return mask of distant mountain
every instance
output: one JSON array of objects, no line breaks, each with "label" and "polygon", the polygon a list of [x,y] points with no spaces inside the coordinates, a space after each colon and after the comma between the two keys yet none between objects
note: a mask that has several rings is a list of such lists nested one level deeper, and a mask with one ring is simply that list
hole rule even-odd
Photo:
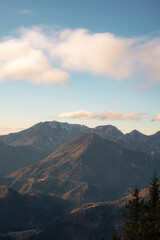
[{"label": "distant mountain", "polygon": [[152,135],[148,136],[141,133],[136,130],[135,130],[130,133],[126,134],[125,133],[125,138],[126,144],[120,143],[122,145],[128,148],[138,148],[152,156],[152,157],[157,154],[160,154],[160,131]]},{"label": "distant mountain", "polygon": [[149,137],[146,143],[148,144],[146,144],[149,150],[152,154],[152,155],[155,154],[159,154],[160,156],[160,131],[158,131],[158,132],[150,136]]},{"label": "distant mountain", "polygon": [[45,159],[36,164],[20,169],[8,176],[8,180],[11,187],[23,193],[36,194],[34,193],[39,192],[51,195],[60,196],[61,198],[69,200],[79,205],[81,203],[101,201],[117,199],[123,196],[133,189],[137,185],[141,187],[145,187],[149,184],[148,180],[150,179],[153,173],[153,161],[148,155],[138,150],[132,150],[124,149],[119,145],[113,142],[110,142],[101,138],[97,135],[92,133],[86,133],[68,142],[67,142],[56,151]]},{"label": "distant mountain", "polygon": [[31,146],[18,146],[16,147],[4,144],[5,143],[0,142],[0,176],[3,176],[8,174],[16,170],[17,169],[27,166],[33,163],[38,162],[41,158],[42,160],[41,151],[38,149],[34,148]]},{"label": "distant mountain", "polygon": [[115,127],[111,125],[101,126],[94,128],[89,128],[83,125],[75,124],[71,124],[54,121],[51,122],[42,122],[35,125],[21,132],[8,134],[9,135],[0,136],[0,140],[7,144],[14,146],[31,146],[40,150],[41,150],[41,159],[47,156],[57,149],[65,142],[81,135],[86,132],[92,132],[98,135],[103,139],[115,142],[121,145],[122,147],[132,149],[138,148],[151,156],[155,154],[160,153],[160,131],[150,136],[145,135],[135,130],[129,133],[124,134],[119,130]]},{"label": "distant mountain", "polygon": [[61,122],[52,121],[54,122],[49,122],[39,123],[21,132],[8,134],[9,135],[0,136],[0,140],[7,144],[14,146],[31,146],[40,149],[42,153],[43,158],[47,156],[54,151],[62,144],[67,141],[84,133],[85,132],[90,131],[88,127],[77,124],[59,123]]},{"label": "distant mountain", "polygon": [[129,133],[125,134],[126,138],[127,136],[128,141],[129,139],[134,142],[136,141],[141,142],[146,142],[148,140],[149,136],[143,134],[136,130],[134,130]]},{"label": "distant mountain", "polygon": [[120,139],[123,138],[124,134],[119,130],[115,127],[111,125],[108,125],[104,126],[99,126],[95,128],[89,130],[92,132],[98,135],[102,138],[106,140],[113,141],[113,142],[117,142],[119,138]]},{"label": "distant mountain", "polygon": [[[41,227],[45,224],[49,223],[50,221],[63,214],[65,210],[64,209],[68,206],[66,202],[59,199],[54,198],[50,198],[47,196],[37,196],[37,197],[25,195],[19,193],[6,186],[0,186],[0,231],[22,230],[23,229],[37,228]],[[1,235],[0,238],[1,240]]]},{"label": "distant mountain", "polygon": [[151,155],[150,152],[146,151],[146,149],[144,149],[144,147],[146,144],[146,142],[149,137],[149,136],[143,134],[136,130],[133,130],[132,132],[125,134],[121,135],[119,138],[115,139],[115,143],[116,142],[125,148],[132,149],[137,149],[137,148],[141,150],[142,151],[146,152],[147,154]]}]

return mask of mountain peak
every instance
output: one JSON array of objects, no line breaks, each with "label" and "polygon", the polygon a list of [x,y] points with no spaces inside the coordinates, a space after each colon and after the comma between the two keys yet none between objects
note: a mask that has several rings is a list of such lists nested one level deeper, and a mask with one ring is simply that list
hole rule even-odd
[{"label": "mountain peak", "polygon": [[63,152],[63,154],[68,154],[73,157],[75,152],[77,154],[76,159],[79,155],[83,154],[90,145],[98,144],[102,144],[101,143],[106,141],[97,135],[91,132],[87,132],[71,140],[66,142],[57,149],[58,150],[54,152],[48,157],[46,159],[54,157],[58,154]]},{"label": "mountain peak", "polygon": [[105,129],[112,130],[116,130],[121,131],[119,129],[112,125],[108,124],[109,125],[105,125],[97,126],[96,129]]},{"label": "mountain peak", "polygon": [[104,139],[112,141],[118,141],[116,140],[122,137],[123,137],[124,134],[117,128],[114,126],[110,125],[107,125],[103,126],[99,126],[91,130],[95,133]]},{"label": "mountain peak", "polygon": [[73,141],[78,142],[76,141],[80,142],[84,141],[89,143],[95,141],[100,140],[98,141],[103,141],[103,139],[99,136],[96,134],[92,132],[87,132],[83,134],[76,138],[71,141]]},{"label": "mountain peak", "polygon": [[82,144],[86,146],[90,145],[91,144],[96,142],[97,144],[99,143],[106,142],[106,140],[102,138],[98,135],[92,132],[87,132],[75,138],[70,141],[66,142],[66,144],[70,143],[73,144],[73,143],[78,145]]},{"label": "mountain peak", "polygon": [[137,130],[134,129],[134,130],[129,133],[125,134],[125,136],[131,136],[129,137],[139,138],[146,139],[148,136],[144,134],[143,134]]},{"label": "mountain peak", "polygon": [[134,135],[144,135],[142,133],[135,129],[129,133],[132,133]]}]

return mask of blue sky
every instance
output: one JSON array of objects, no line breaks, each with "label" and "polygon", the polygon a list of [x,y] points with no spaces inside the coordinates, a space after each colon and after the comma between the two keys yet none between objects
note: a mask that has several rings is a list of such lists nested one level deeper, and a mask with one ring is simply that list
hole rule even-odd
[{"label": "blue sky", "polygon": [[23,0],[2,0],[0,4],[0,99],[0,135],[20,130],[42,121],[49,121],[53,120],[84,124],[91,127],[110,124],[114,125],[124,132],[128,132],[136,129],[146,134],[151,134],[160,130],[160,22],[160,0],[143,0],[139,1],[123,0],[98,0],[85,0],[80,1],[76,0],[61,1]]}]

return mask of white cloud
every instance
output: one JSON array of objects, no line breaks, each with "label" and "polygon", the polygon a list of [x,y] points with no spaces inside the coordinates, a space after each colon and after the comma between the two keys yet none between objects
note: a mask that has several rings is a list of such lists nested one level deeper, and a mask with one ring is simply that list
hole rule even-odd
[{"label": "white cloud", "polygon": [[138,72],[142,73],[150,79],[149,83],[150,82],[155,83],[160,83],[160,38],[157,38],[146,41],[146,42],[135,47],[135,61],[137,64],[136,68]]},{"label": "white cloud", "polygon": [[9,40],[1,42],[0,45],[0,81],[4,81],[7,77],[14,80],[26,80],[35,83],[57,83],[66,84],[69,77],[69,74],[66,72],[57,68],[53,68],[49,60],[45,55],[41,49],[35,48],[30,45],[29,41],[22,39],[14,39],[14,38]]},{"label": "white cloud", "polygon": [[36,83],[59,83],[66,84],[67,80],[70,76],[69,72],[73,71],[84,72],[88,72],[92,74],[98,74],[110,77],[117,80],[130,79],[134,80],[143,78],[146,85],[160,83],[160,38],[152,38],[147,37],[135,38],[128,38],[118,37],[110,33],[91,33],[85,29],[74,29],[76,30],[65,29],[61,31],[57,31],[50,28],[36,27],[30,28],[32,29],[24,28],[20,29],[18,37],[11,37],[7,39],[3,39],[0,43],[0,81],[4,80],[8,78],[15,80],[25,80]]},{"label": "white cloud", "polygon": [[159,120],[160,120],[160,114],[159,114],[153,118],[154,121]]},{"label": "white cloud", "polygon": [[68,112],[64,112],[56,116],[58,118],[71,118],[75,119],[73,118],[84,119],[90,119],[95,118],[95,115],[93,113],[85,111],[81,110],[83,111]]},{"label": "white cloud", "polygon": [[48,36],[46,35],[48,34],[44,34],[41,27],[37,27],[35,25],[32,29],[28,28],[21,28],[19,31],[19,32],[21,35],[22,42],[23,41],[28,42],[33,48],[45,50],[51,49],[50,50],[54,48],[54,47],[53,43],[54,39]]},{"label": "white cloud", "polygon": [[102,112],[98,113],[94,113],[82,110],[81,111],[69,112],[64,112],[58,115],[54,116],[54,117],[62,119],[68,118],[77,119],[100,119],[105,121],[114,120],[128,120],[126,119],[133,120],[141,120],[146,114],[147,113],[137,112],[139,113],[134,112],[126,113],[121,112],[107,111]]},{"label": "white cloud", "polygon": [[143,76],[151,83],[160,83],[160,38],[151,39],[146,37],[132,38],[128,38],[116,37],[115,35],[108,33],[93,34],[88,31],[84,29],[78,29],[76,30],[66,30],[61,33],[59,41],[56,46],[51,53],[53,57],[55,56],[59,57],[60,60],[63,67],[68,70],[83,71],[87,71],[91,73],[99,74],[109,76],[117,80],[122,80],[126,78],[136,78],[139,76]]},{"label": "white cloud", "polygon": [[56,56],[60,58],[62,66],[66,69],[76,70],[81,71],[87,71],[93,73],[111,76],[116,79],[121,79],[133,76],[132,75],[132,70],[130,64],[131,53],[130,48],[136,41],[135,39],[129,39],[117,38],[113,35],[109,33],[95,34],[90,34],[87,30],[80,29],[73,31],[63,31],[60,37],[60,41],[57,45],[53,50],[52,57]]},{"label": "white cloud", "polygon": [[139,113],[134,112],[126,113],[121,112],[107,111],[109,112],[105,111],[103,112],[98,114],[98,117],[104,120],[124,120],[128,119],[133,120],[141,120],[146,114],[147,113],[137,112]]}]

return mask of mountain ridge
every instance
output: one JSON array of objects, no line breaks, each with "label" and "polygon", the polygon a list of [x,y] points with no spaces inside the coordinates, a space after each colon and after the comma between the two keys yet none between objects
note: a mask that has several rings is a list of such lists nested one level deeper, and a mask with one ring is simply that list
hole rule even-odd
[{"label": "mountain ridge", "polygon": [[40,149],[43,154],[43,158],[50,154],[57,149],[61,145],[65,142],[81,135],[86,132],[92,132],[107,140],[116,142],[122,146],[122,147],[131,149],[138,148],[150,155],[160,154],[160,131],[156,133],[151,135],[147,135],[143,134],[136,130],[134,130],[129,133],[123,134],[119,129],[114,126],[110,125],[98,126],[94,128],[90,128],[84,125],[76,124],[72,124],[54,121],[41,122],[25,130],[15,133],[0,136],[0,140],[7,144],[14,146],[32,146],[36,148]]},{"label": "mountain ridge", "polygon": [[112,199],[116,199],[124,195],[124,194],[128,189],[140,184],[145,187],[148,183],[146,179],[150,179],[153,169],[153,163],[151,158],[146,154],[136,150],[130,150],[124,149],[116,143],[105,140],[93,133],[86,133],[65,143],[57,150],[40,162],[30,166],[18,170],[7,177],[10,182],[9,186],[23,193],[35,194],[40,192],[46,194],[58,196],[64,199],[69,200],[77,204],[94,201],[102,201]]}]

